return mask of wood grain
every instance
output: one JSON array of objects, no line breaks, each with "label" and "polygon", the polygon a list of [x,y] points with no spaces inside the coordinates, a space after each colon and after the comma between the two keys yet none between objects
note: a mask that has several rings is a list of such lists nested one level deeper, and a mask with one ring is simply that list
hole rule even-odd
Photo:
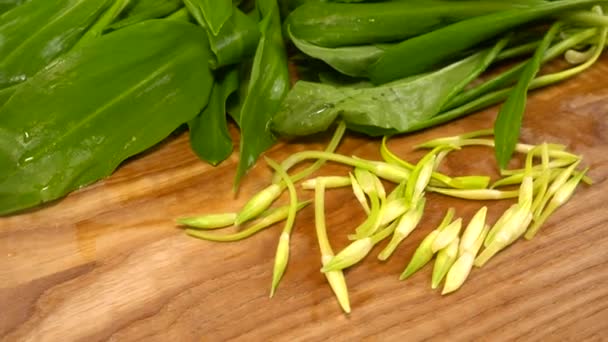
[{"label": "wood grain", "polygon": [[[547,141],[566,144],[570,150],[582,155],[596,184],[580,188],[568,204],[555,213],[533,241],[517,243],[495,257],[484,269],[475,269],[461,290],[445,297],[430,289],[430,267],[425,268],[406,282],[396,280],[420,240],[435,226],[450,205],[466,220],[483,204],[489,205],[489,218],[493,221],[509,205],[508,201],[482,203],[465,201],[430,195],[423,222],[386,264],[374,258],[382,246],[376,248],[363,263],[346,272],[353,309],[351,316],[342,314],[322,274],[313,223],[313,208],[306,208],[298,216],[292,242],[290,264],[274,299],[268,298],[274,252],[281,224],[240,243],[218,244],[187,238],[172,220],[183,215],[237,210],[247,198],[267,185],[271,171],[261,163],[252,170],[235,199],[231,191],[237,158],[236,154],[216,169],[199,162],[189,149],[186,135],[173,136],[153,151],[124,164],[113,176],[41,209],[0,219],[0,337],[5,341],[173,341],[268,340],[287,341],[352,340],[374,341],[397,340],[534,340],[599,341],[608,339],[608,82],[608,59],[606,55],[598,66],[571,81],[534,93],[530,98],[521,139],[532,144]],[[327,191],[328,227],[335,250],[347,245],[346,235],[365,217],[348,189]],[[390,148],[411,161],[421,156],[410,147],[426,139],[490,127],[497,110],[492,108],[462,120],[416,134],[392,139]],[[454,175],[487,173],[496,176],[495,163],[490,149],[473,148],[450,155],[442,170]],[[378,141],[350,134],[338,151],[367,158],[380,158]],[[267,155],[279,160],[298,150],[323,148],[328,137],[316,137],[307,141],[277,144]],[[328,164],[320,174],[345,174],[346,168]]]}]

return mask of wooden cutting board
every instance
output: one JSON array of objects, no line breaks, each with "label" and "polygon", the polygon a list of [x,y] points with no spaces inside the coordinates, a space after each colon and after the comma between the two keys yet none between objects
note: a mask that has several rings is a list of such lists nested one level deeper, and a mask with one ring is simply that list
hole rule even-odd
[{"label": "wooden cutting board", "polygon": [[[466,222],[481,205],[489,205],[489,219],[492,223],[511,202],[470,202],[430,194],[422,223],[386,264],[376,260],[377,247],[364,261],[346,272],[353,312],[349,316],[342,313],[320,270],[320,259],[314,230],[313,207],[307,207],[298,216],[292,241],[290,263],[274,299],[268,298],[275,248],[282,223],[238,243],[212,243],[187,237],[172,221],[178,216],[238,210],[245,200],[268,184],[272,172],[261,162],[248,174],[236,199],[231,190],[238,155],[234,154],[216,169],[198,161],[189,148],[186,134],[173,137],[147,154],[125,163],[114,175],[43,208],[12,217],[0,218],[0,337],[7,341],[95,341],[99,340],[192,341],[239,340],[243,341],[358,340],[382,341],[445,340],[606,340],[608,331],[608,55],[599,64],[574,80],[536,92],[530,97],[521,140],[535,144],[545,141],[566,144],[570,150],[582,155],[595,185],[580,187],[571,201],[553,215],[534,240],[517,242],[480,269],[474,269],[465,285],[456,293],[444,297],[430,288],[430,265],[403,283],[397,279],[420,241],[439,221],[451,205]],[[327,191],[326,200],[327,224],[332,244],[337,251],[348,243],[346,236],[365,217],[349,189]],[[419,133],[392,139],[389,146],[403,158],[415,162],[422,154],[411,147],[427,139],[491,127],[498,108],[494,107],[459,121]],[[450,175],[482,174],[497,175],[491,149],[471,148],[451,154],[441,168]],[[379,141],[351,134],[340,144],[339,153],[379,160]],[[323,149],[327,135],[297,142],[279,144],[266,154],[277,161],[303,149]],[[329,163],[319,174],[345,174],[349,169]],[[312,194],[301,191],[302,197],[310,198]]]}]

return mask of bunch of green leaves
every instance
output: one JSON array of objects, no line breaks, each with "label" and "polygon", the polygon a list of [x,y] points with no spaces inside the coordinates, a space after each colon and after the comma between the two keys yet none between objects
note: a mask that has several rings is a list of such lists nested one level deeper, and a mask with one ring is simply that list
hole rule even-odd
[{"label": "bunch of green leaves", "polygon": [[10,213],[61,197],[68,192],[107,176],[124,160],[149,148],[163,139],[184,122],[193,118],[206,103],[211,90],[212,76],[209,69],[201,60],[207,60],[209,52],[208,46],[199,43],[205,38],[202,30],[190,24],[171,21],[146,21],[104,36],[83,45],[58,58],[55,62],[20,85],[0,110],[0,213]]},{"label": "bunch of green leaves", "polygon": [[[204,160],[216,165],[232,152],[232,141],[227,128],[226,107],[232,94],[249,83],[251,87],[237,96],[240,109],[232,114],[244,132],[241,147],[242,161],[239,175],[244,174],[262,152],[275,141],[267,125],[288,88],[287,61],[282,39],[280,19],[276,0],[258,1],[254,13],[245,14],[234,2],[187,1],[184,8],[182,1],[130,0],[57,0],[10,1],[0,18],[0,79],[0,214],[11,213],[62,197],[71,191],[107,176],[126,159],[155,145],[184,123],[189,123],[192,149]],[[255,53],[253,67],[245,80],[240,70]]]},{"label": "bunch of green leaves", "polygon": [[[504,167],[518,138],[528,89],[540,88],[569,78],[583,71],[595,62],[605,46],[603,31],[596,26],[608,26],[608,21],[599,10],[570,12],[603,1],[513,1],[511,9],[498,10],[444,25],[398,43],[393,40],[378,38],[375,44],[371,44],[373,32],[357,33],[339,43],[341,37],[346,35],[347,26],[339,21],[341,13],[331,12],[337,18],[335,22],[328,9],[347,4],[316,4],[304,5],[292,13],[287,22],[287,33],[297,48],[314,58],[321,58],[339,72],[355,77],[349,83],[329,83],[321,76],[321,82],[299,81],[289,93],[273,121],[273,128],[278,134],[288,136],[308,135],[326,130],[335,120],[344,120],[349,128],[372,136],[411,132],[443,123],[458,118],[507,99],[496,122],[496,152],[500,166]],[[543,64],[581,45],[593,47],[591,53],[579,54],[579,65],[548,75],[537,75]],[[336,24],[325,39],[321,30],[315,33],[319,36],[312,39],[314,17],[305,21],[305,13],[295,15],[308,5],[327,9],[325,25]],[[509,58],[523,56],[534,53],[529,59],[478,85],[470,86],[490,66]],[[547,31],[543,23],[557,15],[564,18],[569,24],[560,24]],[[357,14],[363,19],[376,12],[364,12],[362,4],[349,4],[343,9],[360,10]],[[374,86],[361,82],[361,78],[382,84]],[[423,12],[413,5],[412,12],[423,16]],[[381,21],[382,14],[372,22],[364,25],[375,25],[375,21]],[[486,47],[493,38],[494,48]],[[546,19],[542,24],[534,25],[539,19]],[[537,32],[544,32],[544,37],[537,38]],[[378,9],[386,3],[377,3]]]}]

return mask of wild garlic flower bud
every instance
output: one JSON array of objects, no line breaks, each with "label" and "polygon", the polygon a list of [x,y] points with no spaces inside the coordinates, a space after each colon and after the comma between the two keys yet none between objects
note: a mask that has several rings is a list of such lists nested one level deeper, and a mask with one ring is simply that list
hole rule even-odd
[{"label": "wild garlic flower bud", "polygon": [[203,229],[214,229],[226,227],[234,224],[236,219],[237,215],[236,213],[223,213],[221,214],[212,214],[200,216],[192,217],[186,217],[177,219],[177,223],[194,228]]}]

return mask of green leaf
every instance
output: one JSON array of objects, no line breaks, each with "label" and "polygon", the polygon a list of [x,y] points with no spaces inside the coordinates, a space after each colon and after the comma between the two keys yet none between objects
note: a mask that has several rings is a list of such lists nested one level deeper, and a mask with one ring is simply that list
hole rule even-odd
[{"label": "green leaf", "polygon": [[14,85],[16,86],[7,87],[9,88],[0,89],[0,108],[4,105],[14,93],[16,90],[18,86],[19,85]]},{"label": "green leaf", "polygon": [[238,9],[235,8],[231,16],[222,27],[219,33],[215,35],[203,25],[207,30],[211,49],[214,54],[214,58],[212,58],[210,64],[215,69],[224,66],[240,62],[245,58],[253,55],[256,49],[260,36],[260,32],[257,23],[251,18]]},{"label": "green leaf", "polygon": [[92,23],[94,23],[112,1],[108,0],[66,0],[62,1],[32,0],[0,16],[0,70],[0,89],[22,82],[36,73],[56,58],[70,49],[74,46]]},{"label": "green leaf", "polygon": [[507,164],[511,157],[519,138],[523,115],[525,109],[528,89],[532,81],[539,70],[541,65],[543,56],[561,27],[560,22],[552,26],[537,49],[534,55],[526,64],[517,83],[509,95],[499,112],[494,125],[495,139],[495,150],[497,161],[502,169],[506,168]]},{"label": "green leaf", "polygon": [[487,52],[476,54],[437,71],[415,78],[406,79],[389,84],[370,88],[335,87],[330,85],[299,81],[285,99],[272,123],[273,130],[282,135],[292,136],[297,135],[306,135],[324,131],[340,116],[350,128],[371,135],[391,134],[408,131],[411,127],[436,115],[447,99],[465,86],[469,76],[477,71],[486,59]]},{"label": "green leaf", "polygon": [[261,37],[255,54],[248,91],[241,110],[240,117],[241,138],[240,143],[240,156],[238,168],[235,180],[235,187],[239,184],[241,178],[255,162],[264,151],[274,144],[275,139],[270,129],[270,122],[278,109],[289,88],[289,78],[286,53],[282,37],[279,10],[275,0],[259,0],[256,4],[263,19],[260,24],[261,28]]},{"label": "green leaf", "polygon": [[6,12],[15,8],[16,7],[21,5],[27,1],[25,0],[0,0],[0,15],[1,15]]},{"label": "green leaf", "polygon": [[542,3],[522,9],[516,9],[489,14],[462,21],[404,41],[387,50],[381,58],[369,68],[369,75],[374,83],[379,84],[428,71],[449,61],[459,54],[485,41],[511,29],[530,22],[550,16],[563,11],[592,5],[602,1],[592,0],[571,0],[569,1],[558,1]]},{"label": "green leaf", "polygon": [[199,115],[189,122],[190,136],[190,143],[193,150],[201,159],[206,161],[213,165],[217,165],[231,154],[233,146],[226,122],[226,102],[229,96],[238,89],[239,82],[237,69],[231,69],[219,79],[214,84],[208,103],[204,110]]},{"label": "green leaf", "polygon": [[0,110],[0,214],[6,214],[58,198],[71,191],[107,176],[124,160],[149,148],[163,139],[181,124],[191,119],[205,106],[212,83],[212,76],[206,64],[200,62],[207,60],[209,52],[203,30],[191,24],[165,20],[145,22],[111,33],[71,51],[18,87],[15,93]]},{"label": "green leaf", "polygon": [[113,4],[109,8],[87,31],[82,37],[76,46],[83,44],[102,35],[104,31],[109,25],[112,22],[128,7],[132,0],[115,0]]},{"label": "green leaf", "polygon": [[210,29],[211,33],[215,36],[219,34],[222,27],[228,20],[231,17],[233,10],[232,0],[182,0],[192,15],[201,25]]},{"label": "green leaf", "polygon": [[146,20],[165,17],[173,13],[183,7],[183,3],[182,0],[137,0],[133,5],[129,7],[119,20],[111,24],[107,29],[115,30],[123,28]]},{"label": "green leaf", "polygon": [[371,64],[377,61],[384,52],[383,46],[371,45],[351,46],[332,48],[318,46],[294,36],[290,29],[290,25],[287,25],[287,32],[291,40],[297,48],[308,56],[322,60],[341,73],[354,77],[363,77],[367,76],[367,70]]},{"label": "green leaf", "polygon": [[318,46],[331,47],[350,46],[393,42],[402,40],[435,30],[448,24],[472,17],[514,8],[528,7],[520,4],[513,4],[508,1],[435,1],[409,1],[405,4],[399,1],[378,2],[358,4],[353,4],[329,2],[309,2],[295,9],[289,16],[286,21],[291,28],[292,34],[302,40]]}]

